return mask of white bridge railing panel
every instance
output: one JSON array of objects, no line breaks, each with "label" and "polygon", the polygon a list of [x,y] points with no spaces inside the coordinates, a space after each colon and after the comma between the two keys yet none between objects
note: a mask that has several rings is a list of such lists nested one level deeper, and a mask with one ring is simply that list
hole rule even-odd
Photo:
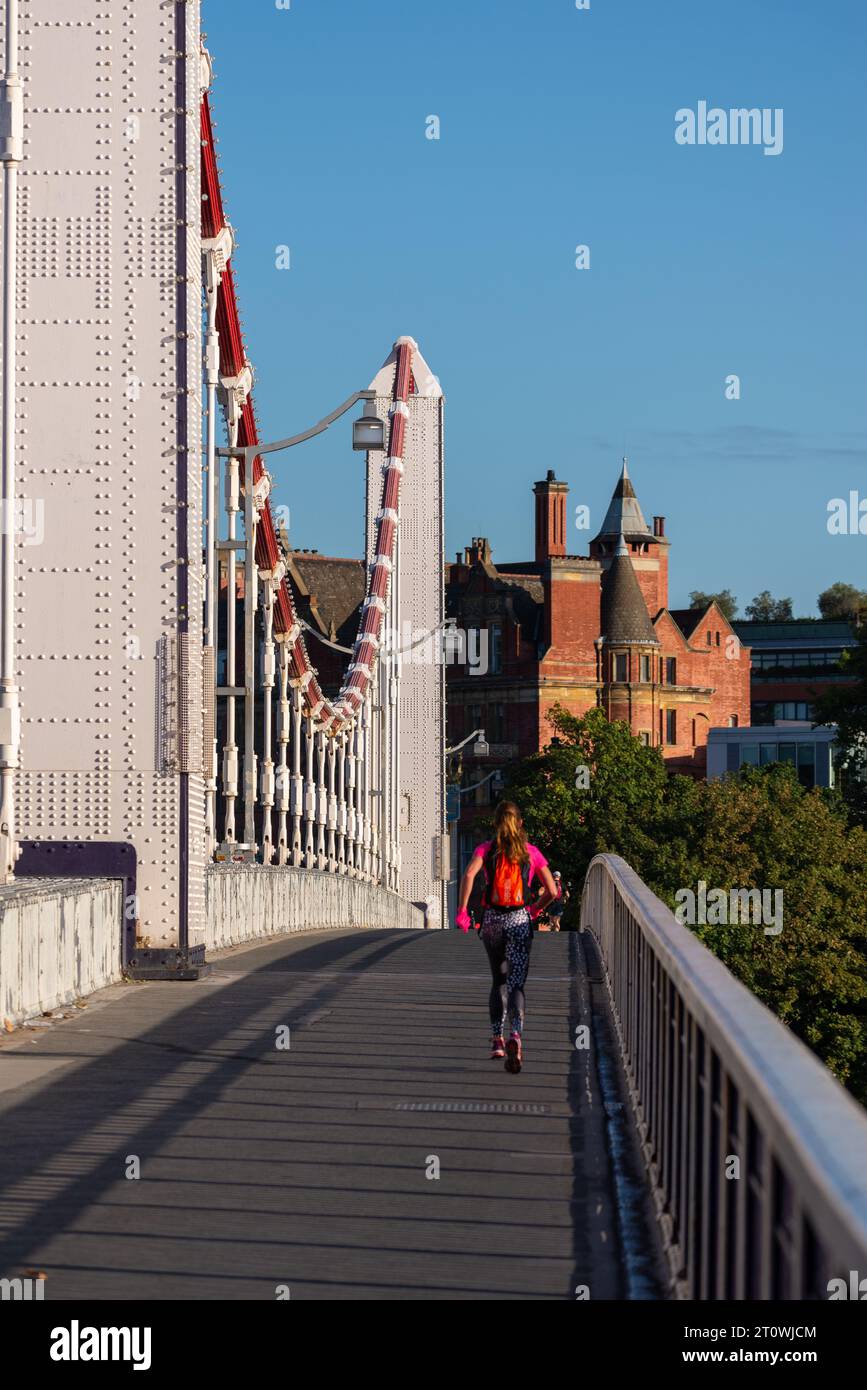
[{"label": "white bridge railing panel", "polygon": [[23,879],[0,891],[0,1026],[7,1021],[15,1024],[85,996],[120,979],[121,971],[123,888],[122,879]]},{"label": "white bridge railing panel", "polygon": [[676,1290],[681,1297],[709,1300],[791,1300],[828,1298],[828,1281],[867,1273],[867,1115],[819,1060],[701,944],[619,856],[599,855],[590,864],[582,897],[581,928],[592,933],[599,947],[623,1053],[633,1107]]},{"label": "white bridge railing panel", "polygon": [[227,864],[209,869],[207,876],[207,950],[213,950],[260,938],[307,930],[338,929],[351,927],[421,929],[425,927],[425,913],[387,888],[345,875],[323,873],[316,869]]}]

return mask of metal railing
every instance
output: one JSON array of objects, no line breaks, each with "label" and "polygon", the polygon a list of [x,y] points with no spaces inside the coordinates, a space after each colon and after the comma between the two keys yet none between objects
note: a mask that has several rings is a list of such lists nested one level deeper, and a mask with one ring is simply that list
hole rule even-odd
[{"label": "metal railing", "polygon": [[685,928],[620,857],[600,854],[590,864],[583,891],[580,924],[598,943],[615,1018],[642,1148],[677,1296],[705,1300],[790,1300],[827,1298],[830,1278],[867,1277],[867,1116],[820,1061]]}]

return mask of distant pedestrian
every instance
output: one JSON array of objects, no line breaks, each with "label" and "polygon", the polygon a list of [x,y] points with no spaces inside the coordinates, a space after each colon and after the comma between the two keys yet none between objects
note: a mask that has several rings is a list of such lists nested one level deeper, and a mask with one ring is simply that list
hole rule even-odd
[{"label": "distant pedestrian", "polygon": [[[525,1008],[524,988],[528,972],[534,920],[557,895],[555,881],[540,850],[527,842],[519,809],[512,801],[502,801],[495,809],[493,838],[477,847],[461,880],[456,926],[467,932],[471,923],[467,906],[475,877],[481,869],[485,876],[484,912],[479,934],[487,953],[493,976],[489,1004],[492,1031],[491,1058],[505,1058],[505,1069],[516,1074],[522,1067],[522,1038]],[[538,874],[545,891],[533,902],[530,885]],[[504,1041],[507,1019],[511,1026],[509,1040]]]},{"label": "distant pedestrian", "polygon": [[561,928],[563,915],[569,896],[569,890],[563,882],[560,871],[555,871],[553,876],[558,892],[557,898],[549,906],[547,915],[550,920],[551,930],[558,932]]}]

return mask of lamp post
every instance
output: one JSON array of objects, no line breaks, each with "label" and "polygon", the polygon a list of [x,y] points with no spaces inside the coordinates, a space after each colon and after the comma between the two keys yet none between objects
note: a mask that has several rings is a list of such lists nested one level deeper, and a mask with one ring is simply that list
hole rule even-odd
[{"label": "lamp post", "polygon": [[473,745],[473,754],[477,757],[487,757],[489,754],[489,745],[486,740],[484,727],[475,730],[458,743],[445,749],[445,755],[448,756],[458,751],[468,743],[472,738],[477,738],[477,742]]},{"label": "lamp post", "polygon": [[[252,466],[252,461],[258,456],[291,448],[322,433],[359,401],[369,402],[375,399],[375,391],[365,390],[356,392],[332,412],[307,430],[290,437],[264,444],[240,445],[218,448],[215,454],[225,458],[242,457],[246,466]],[[365,413],[353,423],[353,450],[382,451],[385,447],[385,425],[373,412]]]},{"label": "lamp post", "polygon": [[[444,756],[448,758],[459,751],[474,739],[472,754],[479,759],[489,757],[490,747],[487,741],[484,727],[474,730],[458,743],[445,749]],[[453,919],[456,908],[457,870],[460,854],[458,835],[451,838],[451,871],[448,885],[449,915]],[[474,789],[498,775],[500,769],[496,769],[478,783],[466,788],[457,785],[458,798],[466,792]]]}]

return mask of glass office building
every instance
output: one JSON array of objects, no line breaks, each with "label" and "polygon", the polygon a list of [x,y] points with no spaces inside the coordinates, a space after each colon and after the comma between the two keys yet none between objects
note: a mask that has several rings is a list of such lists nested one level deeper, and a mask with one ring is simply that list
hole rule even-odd
[{"label": "glass office building", "polygon": [[740,728],[714,728],[708,731],[707,780],[715,780],[729,773],[736,773],[744,766],[762,767],[780,763],[794,768],[802,785],[828,787],[835,786],[836,727],[831,726],[818,728],[755,726]]}]

